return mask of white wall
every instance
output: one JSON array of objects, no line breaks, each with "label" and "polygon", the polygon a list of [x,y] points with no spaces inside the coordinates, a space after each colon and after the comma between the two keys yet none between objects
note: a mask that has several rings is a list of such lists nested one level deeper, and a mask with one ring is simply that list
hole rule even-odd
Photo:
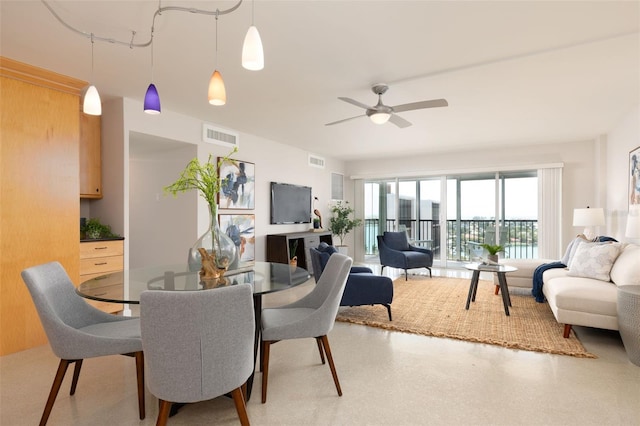
[{"label": "white wall", "polygon": [[[135,144],[136,138],[169,140],[195,146],[200,161],[206,161],[211,153],[214,157],[228,155],[230,148],[201,142],[202,121],[164,109],[160,116],[144,114],[141,103],[130,99],[118,99],[105,104],[103,110],[103,199],[92,203],[91,214],[102,219],[125,237],[125,268],[143,266],[146,262],[165,263],[179,263],[184,261],[188,249],[205,230],[208,223],[208,213],[206,203],[199,197],[183,198],[184,194],[177,199],[169,198],[161,202],[197,203],[197,219],[189,208],[167,215],[153,215],[153,211],[158,202],[156,195],[159,187],[173,183],[179,175],[174,168],[165,167],[162,162],[167,159],[149,154],[131,157],[131,143]],[[275,181],[310,186],[318,200],[315,206],[321,211],[324,223],[329,222],[330,172],[344,173],[344,163],[327,157],[324,169],[308,166],[308,152],[257,136],[240,133],[239,140],[240,150],[232,157],[248,162],[254,163],[256,179],[255,210],[219,210],[219,213],[231,213],[255,214],[256,236],[256,260],[261,261],[266,258],[266,234],[299,231],[304,231],[311,228],[311,224],[287,225],[270,225],[270,182]],[[191,243],[178,242],[167,235],[161,241],[162,230],[176,222],[180,221],[195,229]],[[143,220],[147,230],[157,229],[158,233],[152,241],[135,230]],[[138,199],[147,191],[152,192],[146,203]],[[149,251],[143,256],[131,253],[132,249]],[[139,178],[146,173],[154,174],[152,180]],[[172,244],[171,253],[167,253],[165,247]],[[166,223],[169,216],[172,223]],[[224,127],[212,122],[216,127]],[[344,193],[350,194],[348,187]]]},{"label": "white wall", "polygon": [[607,230],[609,234],[614,236],[619,240],[623,241],[629,202],[629,152],[640,145],[640,106],[636,106],[633,110],[623,116],[607,135],[607,171],[605,179],[607,188],[606,201]]}]

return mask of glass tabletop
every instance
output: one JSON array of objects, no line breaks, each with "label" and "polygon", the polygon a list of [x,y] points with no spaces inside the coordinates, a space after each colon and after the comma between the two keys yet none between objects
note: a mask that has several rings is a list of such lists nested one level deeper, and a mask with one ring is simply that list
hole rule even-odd
[{"label": "glass tabletop", "polygon": [[488,264],[484,264],[481,262],[476,263],[470,263],[464,264],[464,267],[469,270],[476,271],[499,272],[507,273],[510,272],[514,272],[518,270],[516,267],[511,266],[502,264],[498,265]]},{"label": "glass tabletop", "polygon": [[81,283],[76,290],[79,295],[86,298],[105,302],[138,304],[141,292],[148,290],[189,291],[205,290],[245,283],[252,284],[254,296],[276,292],[291,288],[304,283],[310,278],[310,274],[305,269],[287,264],[264,262],[256,262],[254,266],[235,270],[227,271],[222,279],[200,280],[199,271],[190,271],[187,265],[165,265],[133,269],[102,275]]}]

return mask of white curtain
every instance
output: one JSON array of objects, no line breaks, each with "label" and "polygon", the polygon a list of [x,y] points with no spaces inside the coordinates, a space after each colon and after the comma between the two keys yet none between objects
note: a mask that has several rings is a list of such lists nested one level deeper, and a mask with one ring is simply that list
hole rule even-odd
[{"label": "white curtain", "polygon": [[538,258],[551,259],[557,260],[562,257],[561,247],[562,235],[562,167],[538,169]]}]

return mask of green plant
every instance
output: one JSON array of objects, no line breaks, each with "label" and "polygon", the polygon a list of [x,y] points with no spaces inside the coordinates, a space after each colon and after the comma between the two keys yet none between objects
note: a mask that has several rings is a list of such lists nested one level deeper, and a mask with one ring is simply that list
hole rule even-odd
[{"label": "green plant", "polygon": [[298,239],[294,239],[289,241],[290,244],[289,257],[291,261],[296,255],[297,249],[299,242],[299,240]]},{"label": "green plant", "polygon": [[86,223],[81,227],[80,231],[84,236],[84,238],[93,239],[108,238],[121,237],[117,234],[113,233],[110,226],[101,223],[99,219],[95,218],[91,218],[86,221]]},{"label": "green plant", "polygon": [[500,252],[504,252],[504,246],[500,245],[496,245],[486,244],[487,243],[479,245],[483,248],[491,255],[495,255]]},{"label": "green plant", "polygon": [[340,245],[343,245],[343,241],[347,234],[356,227],[362,225],[362,220],[358,218],[351,219],[349,216],[354,213],[354,209],[349,206],[347,202],[338,201],[331,209],[333,215],[330,219],[329,224],[329,230],[340,239]]},{"label": "green plant", "polygon": [[196,157],[190,161],[182,172],[179,178],[173,183],[163,188],[166,195],[169,193],[175,196],[179,193],[194,189],[199,191],[199,195],[205,199],[209,206],[210,211],[213,215],[217,210],[217,196],[222,184],[220,177],[218,175],[218,171],[220,167],[224,162],[228,161],[230,156],[237,152],[237,146],[227,155],[216,163],[211,163],[212,155],[209,155],[208,161],[202,165]]}]

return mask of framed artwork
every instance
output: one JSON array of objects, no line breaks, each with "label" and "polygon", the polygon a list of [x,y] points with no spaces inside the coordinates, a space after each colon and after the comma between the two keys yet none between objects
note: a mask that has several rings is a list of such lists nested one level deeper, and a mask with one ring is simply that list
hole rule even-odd
[{"label": "framed artwork", "polygon": [[630,210],[632,205],[640,205],[640,146],[630,151],[629,156],[629,202]]},{"label": "framed artwork", "polygon": [[223,157],[218,157],[218,162],[219,166],[218,171],[221,182],[220,189],[218,196],[218,204],[221,209],[255,209],[255,164],[239,160],[229,159],[221,163]]},{"label": "framed artwork", "polygon": [[250,266],[255,264],[255,214],[218,214],[220,229],[228,235],[232,239],[236,246],[239,259],[238,267],[243,267]]}]

